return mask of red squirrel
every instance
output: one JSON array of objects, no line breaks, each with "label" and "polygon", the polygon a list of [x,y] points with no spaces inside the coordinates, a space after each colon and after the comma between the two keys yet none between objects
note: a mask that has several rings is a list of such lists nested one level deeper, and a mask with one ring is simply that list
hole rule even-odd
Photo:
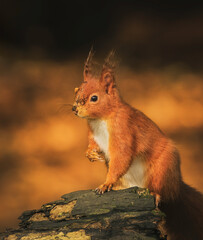
[{"label": "red squirrel", "polygon": [[156,198],[156,204],[166,215],[166,230],[168,235],[167,239],[174,240],[199,240],[203,239],[203,195],[183,182],[180,169],[180,158],[179,153],[173,142],[161,131],[157,125],[142,112],[132,107],[123,100],[120,95],[116,85],[114,69],[115,65],[112,59],[112,53],[106,58],[100,76],[93,74],[92,58],[93,53],[91,50],[85,63],[83,75],[84,75],[84,80],[80,87],[75,89],[75,101],[73,105],[73,110],[77,116],[87,119],[88,125],[88,137],[89,143],[86,155],[90,161],[100,160],[105,162],[108,170],[106,181],[96,189],[97,193],[102,194],[112,189],[121,189],[135,186],[148,188]]}]

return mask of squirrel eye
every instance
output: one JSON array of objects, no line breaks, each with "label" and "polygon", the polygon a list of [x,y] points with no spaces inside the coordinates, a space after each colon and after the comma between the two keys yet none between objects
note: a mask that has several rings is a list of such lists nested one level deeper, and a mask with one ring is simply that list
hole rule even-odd
[{"label": "squirrel eye", "polygon": [[99,99],[98,98],[96,95],[93,95],[90,100],[90,101],[95,102]]}]

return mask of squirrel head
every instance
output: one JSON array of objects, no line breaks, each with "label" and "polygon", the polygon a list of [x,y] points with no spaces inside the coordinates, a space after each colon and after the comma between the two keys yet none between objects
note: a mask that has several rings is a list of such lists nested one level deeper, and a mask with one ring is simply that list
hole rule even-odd
[{"label": "squirrel head", "polygon": [[79,88],[75,88],[75,101],[73,105],[73,110],[77,116],[84,118],[91,119],[100,119],[108,117],[111,113],[119,97],[118,91],[116,87],[114,71],[115,65],[111,60],[114,53],[115,52],[111,52],[108,56],[105,61],[100,75],[96,77],[93,73],[92,68],[92,61],[93,53],[92,48],[85,63],[83,74],[84,80]]}]

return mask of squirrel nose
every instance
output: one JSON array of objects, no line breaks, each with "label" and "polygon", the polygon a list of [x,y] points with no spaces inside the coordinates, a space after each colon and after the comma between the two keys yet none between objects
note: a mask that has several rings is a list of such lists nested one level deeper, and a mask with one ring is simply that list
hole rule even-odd
[{"label": "squirrel nose", "polygon": [[72,111],[76,111],[76,108],[78,108],[74,105],[73,104]]}]

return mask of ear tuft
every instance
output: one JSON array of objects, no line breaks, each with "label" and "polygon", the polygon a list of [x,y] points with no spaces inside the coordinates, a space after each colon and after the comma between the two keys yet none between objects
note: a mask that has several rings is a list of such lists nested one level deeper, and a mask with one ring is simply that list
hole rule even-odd
[{"label": "ear tuft", "polygon": [[115,50],[111,50],[107,57],[106,58],[103,65],[103,70],[101,71],[105,71],[109,70],[114,71],[118,64],[118,60],[116,60],[115,55]]},{"label": "ear tuft", "polygon": [[102,71],[100,82],[103,87],[105,87],[105,91],[109,94],[112,93],[114,87],[115,88],[116,86],[115,81],[115,77],[114,73],[115,69],[118,64],[118,62],[119,61],[115,60],[115,50],[112,50],[108,55],[104,62],[103,66]]},{"label": "ear tuft", "polygon": [[84,81],[85,81],[87,77],[91,75],[92,71],[92,59],[94,55],[95,51],[94,53],[93,47],[93,45],[90,50],[87,58],[84,65],[84,69],[83,73],[84,77]]}]

